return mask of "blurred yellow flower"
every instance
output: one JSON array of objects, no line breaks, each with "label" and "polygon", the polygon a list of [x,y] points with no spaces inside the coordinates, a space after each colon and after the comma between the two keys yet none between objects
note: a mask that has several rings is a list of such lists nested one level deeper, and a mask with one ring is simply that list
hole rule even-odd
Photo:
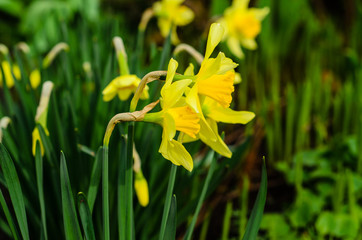
[{"label": "blurred yellow flower", "polygon": [[135,173],[135,179],[134,186],[137,197],[139,202],[141,206],[145,207],[148,205],[149,201],[149,195],[148,184],[146,180],[143,175],[142,171],[140,171]]},{"label": "blurred yellow flower", "polygon": [[176,31],[176,26],[183,26],[188,24],[194,19],[194,15],[193,11],[189,8],[185,6],[180,6],[185,0],[163,0],[161,1],[155,2],[153,6],[153,10],[155,14],[158,18],[158,25],[160,29],[161,33],[163,37],[167,37],[171,30],[172,31],[171,40],[174,45],[180,42]]},{"label": "blurred yellow flower", "polygon": [[[127,100],[130,96],[131,94],[135,92],[141,80],[135,75],[124,75],[118,77],[111,81],[108,85],[102,92],[103,96],[103,100],[107,102],[112,100],[117,94],[119,98],[119,99],[123,101]],[[148,87],[149,86],[146,86],[141,95],[140,99],[145,99],[149,98]]]},{"label": "blurred yellow flower", "polygon": [[168,68],[166,81],[161,91],[161,104],[162,110],[159,112],[146,114],[143,121],[150,122],[154,122],[160,124],[163,128],[162,140],[159,152],[167,159],[176,165],[181,165],[190,172],[193,168],[193,162],[192,158],[182,144],[182,143],[174,139],[177,131],[187,134],[190,138],[195,138],[200,129],[199,120],[198,115],[187,105],[183,95],[188,86],[193,81],[189,79],[180,80],[172,83],[178,64],[174,59],[171,59]]},{"label": "blurred yellow flower", "polygon": [[35,69],[30,73],[29,80],[30,78],[30,83],[32,88],[35,89],[40,85],[41,81],[41,75],[39,69]]},{"label": "blurred yellow flower", "polygon": [[4,74],[6,86],[11,89],[14,85],[15,84],[14,79],[12,73],[13,72],[14,75],[17,80],[20,80],[21,76],[21,73],[19,68],[17,65],[13,64],[12,69],[12,72],[11,70],[10,64],[6,61],[3,61],[2,64],[3,73],[2,75],[0,70],[0,87],[4,86],[3,85],[3,76]]},{"label": "blurred yellow flower", "polygon": [[255,37],[260,33],[261,29],[261,22],[266,16],[269,12],[269,8],[265,7],[261,9],[253,8],[248,8],[249,2],[251,0],[234,0],[231,7],[227,8],[224,13],[224,16],[219,21],[223,26],[226,30],[224,38],[227,42],[227,44],[231,52],[236,56],[242,59],[244,55],[240,45],[248,49],[253,50],[257,49],[257,44],[255,41]]}]

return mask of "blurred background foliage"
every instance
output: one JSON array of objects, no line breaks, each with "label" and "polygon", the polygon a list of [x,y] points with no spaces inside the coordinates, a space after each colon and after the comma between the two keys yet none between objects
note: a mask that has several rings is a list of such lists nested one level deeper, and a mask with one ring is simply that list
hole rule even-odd
[{"label": "blurred background foliage", "polygon": [[[257,51],[245,51],[245,60],[236,60],[243,80],[234,93],[234,109],[255,111],[256,119],[248,126],[224,126],[225,141],[234,147],[233,159],[220,161],[212,185],[196,226],[196,239],[237,239],[244,230],[247,217],[259,186],[261,159],[266,155],[269,181],[268,195],[260,239],[362,239],[362,94],[362,40],[362,2],[352,0],[322,1],[302,0],[251,0],[251,6],[260,7],[268,6],[271,12],[263,22]],[[108,104],[102,102],[100,92],[118,73],[111,42],[112,36],[122,36],[130,59],[135,48],[138,24],[142,13],[154,1],[134,0],[66,0],[60,1],[0,0],[0,42],[12,49],[20,41],[26,42],[32,50],[29,58],[39,66],[41,59],[56,43],[63,41],[69,44],[70,50],[54,62],[51,68],[42,70],[42,79],[54,81],[58,89],[53,96],[47,125],[57,133],[50,138],[57,154],[61,148],[72,157],[79,156],[79,163],[73,163],[73,167],[91,169],[90,156],[83,156],[75,146],[80,143],[95,152],[100,144],[105,126],[112,114],[127,110],[127,105],[116,100]],[[160,213],[161,192],[166,190],[166,181],[162,181],[167,164],[157,154],[157,146],[147,145],[148,139],[140,136],[153,136],[160,133],[159,129],[155,130],[141,123],[136,129],[136,140],[143,163],[143,171],[150,184],[151,200],[150,206],[144,210],[136,206],[136,217],[141,216],[138,223],[137,239],[156,234],[158,227],[157,221],[149,222],[155,212]],[[178,236],[183,236],[186,223],[196,204],[196,197],[201,187],[208,164],[201,144],[188,145],[196,157],[196,166],[201,166],[196,178],[180,171],[175,187],[177,196],[179,229]],[[195,20],[188,26],[178,29],[180,39],[198,49],[204,49],[206,35],[209,24],[218,17],[232,3],[227,0],[188,0],[184,3],[195,12]],[[157,70],[164,40],[159,33],[154,18],[147,28],[142,58],[135,60],[142,63],[142,69],[132,68],[140,77],[151,69]],[[16,160],[16,146],[29,140],[34,121],[37,90],[29,103],[25,103],[16,112],[21,119],[28,119],[24,139],[13,143],[4,141]],[[79,191],[87,187],[87,180],[77,177],[77,170],[69,167],[73,187]],[[187,67],[187,56],[183,53],[176,57],[180,64],[179,72]],[[84,74],[83,62],[91,62],[92,75]],[[31,159],[30,143],[20,155]],[[0,116],[7,115],[9,106],[8,102],[2,105]],[[220,47],[228,56],[232,56],[225,45]],[[59,127],[59,121],[63,123],[64,131],[55,130]],[[10,125],[9,134],[15,135],[15,129]],[[120,156],[119,150],[109,153],[114,156]],[[68,142],[63,139],[70,136],[77,136]],[[82,104],[85,98],[91,103],[87,106]],[[112,144],[121,141],[121,134]],[[115,170],[111,176],[115,179],[118,174]],[[19,55],[13,54],[14,58],[19,62]],[[24,114],[18,111],[22,109],[27,109]],[[2,231],[7,232],[2,222]],[[73,87],[72,91],[66,90],[69,86]],[[102,226],[99,221],[95,226]]]}]

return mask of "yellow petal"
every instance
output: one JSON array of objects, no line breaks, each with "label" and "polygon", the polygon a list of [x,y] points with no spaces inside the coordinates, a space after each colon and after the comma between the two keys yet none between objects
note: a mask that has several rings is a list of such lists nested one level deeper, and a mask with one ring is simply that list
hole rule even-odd
[{"label": "yellow petal", "polygon": [[30,79],[30,83],[32,88],[35,89],[39,86],[41,82],[41,78],[40,71],[38,69],[34,69],[30,74],[29,79]]},{"label": "yellow petal", "polygon": [[172,24],[171,20],[167,18],[166,19],[164,18],[159,18],[158,21],[158,25],[161,32],[161,35],[165,38],[167,37],[170,32]]},{"label": "yellow petal", "polygon": [[161,90],[163,90],[162,107],[165,109],[167,109],[175,105],[180,99],[184,93],[189,84],[193,81],[189,79],[183,79],[185,80],[180,80],[173,83],[168,87],[165,87]]},{"label": "yellow petal", "polygon": [[194,19],[194,15],[193,11],[189,8],[185,6],[182,6],[178,7],[175,13],[171,13],[174,14],[174,24],[179,26],[183,26],[188,24]]},{"label": "yellow petal", "polygon": [[257,48],[257,44],[255,40],[253,39],[241,39],[241,44],[246,48],[251,50],[255,50]]},{"label": "yellow petal", "polygon": [[171,37],[171,41],[173,45],[178,45],[180,42],[177,32],[176,27],[176,25],[173,25],[172,28]]},{"label": "yellow petal", "polygon": [[243,51],[242,51],[239,40],[237,38],[231,37],[227,39],[227,45],[230,51],[237,57],[241,59],[245,58],[244,57]]},{"label": "yellow petal", "polygon": [[217,125],[215,121],[208,119],[208,122],[207,122],[213,130],[217,135],[217,139],[216,141],[212,141],[207,137],[200,134],[200,139],[206,144],[210,147],[216,152],[223,156],[230,158],[232,154],[228,147],[227,146],[221,138],[218,133]]},{"label": "yellow petal", "polygon": [[197,113],[201,113],[201,107],[198,94],[198,86],[199,85],[195,84],[188,93],[186,97],[186,101],[189,106]]},{"label": "yellow petal", "polygon": [[178,68],[178,63],[175,59],[171,58],[169,62],[168,67],[166,79],[165,83],[162,89],[161,90],[161,96],[164,97],[164,94],[165,88],[169,87],[171,84],[173,79],[176,72],[177,66]]},{"label": "yellow petal", "polygon": [[234,0],[233,3],[233,5],[232,6],[236,8],[240,8],[245,9],[248,7],[250,0]]},{"label": "yellow petal", "polygon": [[252,8],[248,11],[251,11],[259,21],[261,21],[268,15],[270,11],[268,7],[265,7],[261,9],[253,8]]},{"label": "yellow petal", "polygon": [[207,42],[205,57],[205,59],[208,59],[214,50],[215,48],[223,38],[224,30],[220,23],[213,23],[210,28],[210,29]]},{"label": "yellow petal", "polygon": [[191,62],[185,71],[184,74],[184,75],[189,76],[193,76],[194,74],[194,66]]},{"label": "yellow petal", "polygon": [[193,138],[195,138],[200,129],[199,121],[199,117],[198,116],[188,105],[180,107],[174,108],[167,110],[167,114],[171,115],[174,121],[175,125],[175,129],[184,133],[192,137]]},{"label": "yellow petal", "polygon": [[143,172],[139,172],[135,174],[135,179],[134,186],[137,197],[139,202],[141,206],[146,207],[149,203],[149,195],[148,184],[142,173]]},{"label": "yellow petal", "polygon": [[225,108],[219,107],[218,108],[214,108],[210,110],[210,112],[207,116],[219,122],[230,123],[236,124],[237,123],[241,124],[245,124],[251,121],[255,116],[256,115],[252,112],[244,111],[235,111],[229,108]]},{"label": "yellow petal", "polygon": [[207,79],[200,81],[199,81],[194,85],[198,84],[198,90],[199,94],[207,96],[215,100],[223,106],[224,108],[229,107],[232,100],[232,98],[231,94],[234,90],[234,86],[233,85],[235,76],[235,72],[232,70],[233,71],[229,71],[222,75],[214,75],[211,77]]},{"label": "yellow petal", "polygon": [[119,89],[117,92],[117,94],[119,98],[121,101],[125,101],[129,98],[132,93],[132,90],[134,89],[130,89],[124,88],[126,89]]},{"label": "yellow petal", "polygon": [[173,139],[170,141],[165,140],[167,139],[162,139],[162,144],[161,142],[162,150],[160,147],[159,151],[163,156],[165,158],[169,160],[174,164],[178,166],[180,165],[184,167],[187,170],[191,172],[193,168],[193,161],[191,156],[184,147],[181,143]]},{"label": "yellow petal", "polygon": [[241,74],[236,72],[235,74],[234,85],[238,84],[242,82]]},{"label": "yellow petal", "polygon": [[174,137],[176,133],[176,127],[175,120],[172,115],[167,112],[166,112],[163,117],[164,117],[163,124],[163,134],[162,138],[166,138],[169,141],[174,138]]}]

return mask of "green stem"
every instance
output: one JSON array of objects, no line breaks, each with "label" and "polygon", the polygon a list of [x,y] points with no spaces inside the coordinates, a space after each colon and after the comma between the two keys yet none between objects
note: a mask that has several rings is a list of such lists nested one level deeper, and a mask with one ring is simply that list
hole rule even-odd
[{"label": "green stem", "polygon": [[109,240],[110,238],[109,219],[109,196],[108,183],[109,179],[108,174],[108,146],[104,144],[103,151],[103,173],[102,177],[103,185],[102,189],[103,191],[103,224],[104,238],[105,240]]},{"label": "green stem", "polygon": [[177,170],[177,166],[173,164],[172,163],[168,186],[167,190],[165,203],[163,211],[161,226],[160,234],[159,236],[159,240],[163,240],[164,238],[165,231],[167,219],[169,212],[171,202],[172,198],[173,191],[176,175]]},{"label": "green stem", "polygon": [[133,185],[132,187],[133,179],[133,168],[132,170],[133,162],[133,150],[134,128],[134,122],[130,122],[128,126],[127,152],[126,169],[125,175],[126,177],[125,183],[126,187],[126,207],[127,205],[126,212],[126,231],[127,229],[126,238],[128,240],[132,240],[133,238],[133,225],[134,227],[133,220]]},{"label": "green stem", "polygon": [[206,195],[209,185],[210,182],[216,166],[216,160],[215,162],[214,152],[212,152],[210,156],[211,156],[211,165],[206,178],[200,197],[197,204],[196,210],[190,225],[187,231],[184,239],[186,240],[190,240],[196,223],[197,219]]}]

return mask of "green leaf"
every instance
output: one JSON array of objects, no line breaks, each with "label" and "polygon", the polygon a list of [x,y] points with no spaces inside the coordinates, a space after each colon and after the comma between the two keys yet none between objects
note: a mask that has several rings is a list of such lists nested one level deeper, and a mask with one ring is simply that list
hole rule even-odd
[{"label": "green leaf", "polygon": [[176,239],[177,215],[177,204],[176,195],[173,195],[171,202],[169,213],[167,220],[165,234],[164,240],[172,240]]},{"label": "green leaf", "polygon": [[52,145],[49,138],[46,134],[43,127],[39,124],[38,123],[36,127],[38,128],[40,137],[44,147],[45,154],[47,158],[50,162],[50,163],[53,167],[56,166],[56,156]]},{"label": "green leaf", "polygon": [[19,237],[19,234],[14,223],[13,218],[7,205],[5,199],[1,190],[0,188],[0,203],[4,212],[6,218],[8,222],[8,224],[10,228],[13,238],[17,240],[17,239],[21,239]]},{"label": "green leaf", "polygon": [[19,226],[23,239],[29,239],[29,234],[26,214],[24,200],[19,180],[15,167],[9,154],[4,146],[0,142],[0,163],[7,185],[11,200]]},{"label": "green leaf", "polygon": [[252,210],[251,215],[246,227],[246,231],[244,234],[243,240],[252,240],[256,239],[262,218],[265,204],[266,200],[267,190],[267,175],[266,171],[265,158],[263,160],[262,173],[260,186],[259,191],[257,195],[256,201]]},{"label": "green leaf", "polygon": [[46,215],[44,198],[43,183],[43,161],[41,153],[40,145],[39,141],[37,141],[36,146],[36,154],[35,159],[36,169],[36,173],[38,192],[39,199],[41,214],[41,218],[43,230],[43,232],[45,240],[47,240],[48,239],[47,234]]},{"label": "green leaf", "polygon": [[82,239],[82,237],[79,225],[75,208],[73,196],[70,183],[66,162],[63,152],[61,152],[60,163],[60,175],[61,189],[62,201],[63,215],[65,234],[67,240],[77,240]]},{"label": "green leaf", "polygon": [[94,162],[93,165],[90,182],[87,195],[89,207],[91,212],[93,211],[93,209],[97,194],[100,181],[101,177],[102,169],[102,155],[103,151],[102,147],[100,147],[97,152],[97,154]]},{"label": "green leaf", "polygon": [[78,207],[82,225],[87,240],[93,240],[97,239],[95,237],[94,229],[92,221],[92,217],[89,206],[87,200],[86,196],[82,193],[80,193],[82,192],[78,193]]}]

